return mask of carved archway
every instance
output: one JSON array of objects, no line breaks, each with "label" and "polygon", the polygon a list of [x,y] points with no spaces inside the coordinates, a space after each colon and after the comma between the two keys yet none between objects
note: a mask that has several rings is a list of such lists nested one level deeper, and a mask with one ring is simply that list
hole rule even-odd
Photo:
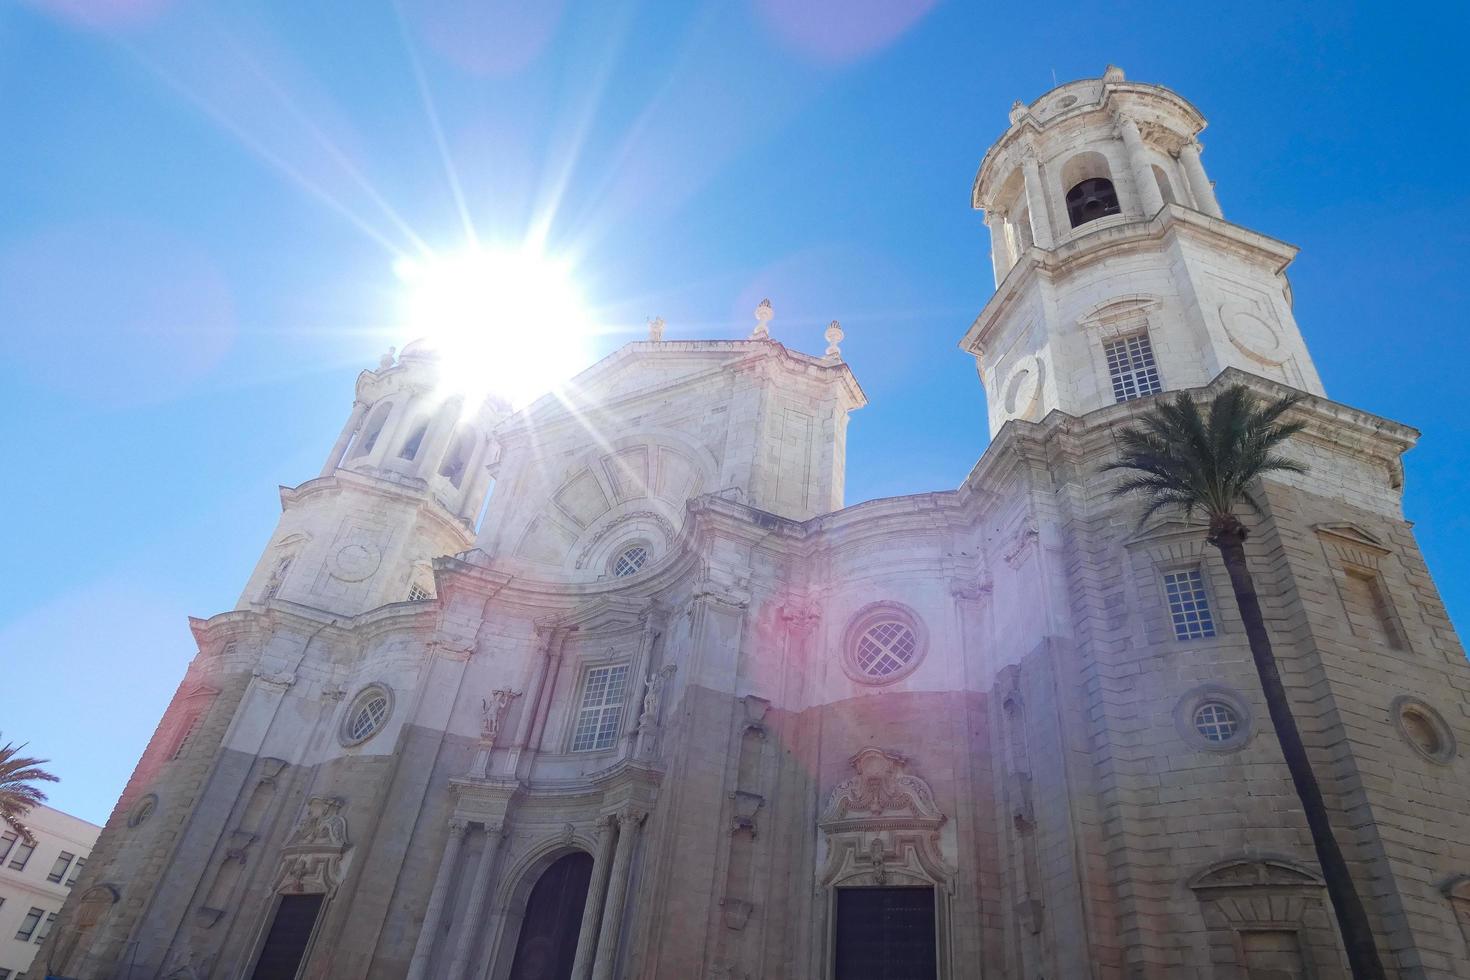
[{"label": "carved archway", "polygon": [[867,747],[849,760],[856,774],[833,788],[819,820],[825,851],[818,882],[823,901],[821,977],[833,977],[839,889],[912,887],[933,888],[937,977],[946,980],[952,976],[950,914],[956,871],[943,856],[940,833],[948,818],[938,809],[927,782],[906,770],[908,760],[898,754]]},{"label": "carved archway", "polygon": [[1243,856],[1212,863],[1187,880],[1199,901],[1207,928],[1213,963],[1235,963],[1241,971],[1279,972],[1310,978],[1319,975],[1319,971],[1342,962],[1340,948],[1325,899],[1324,881],[1316,871],[1285,857]]}]

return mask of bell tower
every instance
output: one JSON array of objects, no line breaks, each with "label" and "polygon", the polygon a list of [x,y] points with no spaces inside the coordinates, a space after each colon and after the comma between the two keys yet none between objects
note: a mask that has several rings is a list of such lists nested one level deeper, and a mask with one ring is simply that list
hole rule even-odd
[{"label": "bell tower", "polygon": [[996,291],[960,344],[975,356],[988,397],[991,435],[1012,418],[1036,421],[1055,409],[1077,416],[1121,401],[1204,384],[1230,366],[1319,395],[1324,391],[1294,319],[1286,268],[1298,249],[1226,220],[1203,166],[1198,136],[1206,121],[1196,108],[1166,87],[1127,81],[1122,70],[1110,66],[1102,76],[1059,85],[1030,104],[1013,105],[1008,129],[984,156],[973,187],[973,207],[983,210],[990,235]]},{"label": "bell tower", "polygon": [[463,396],[445,393],[440,382],[440,355],[424,341],[415,341],[396,358],[391,348],[376,368],[359,375],[352,411],[319,476],[294,488],[281,487],[283,516],[236,606],[242,610],[281,600],[351,617],[386,603],[431,598],[434,588],[430,563],[435,557],[462,552],[473,545],[475,520],[489,490],[493,427],[508,414],[508,406],[492,398],[468,407]]}]

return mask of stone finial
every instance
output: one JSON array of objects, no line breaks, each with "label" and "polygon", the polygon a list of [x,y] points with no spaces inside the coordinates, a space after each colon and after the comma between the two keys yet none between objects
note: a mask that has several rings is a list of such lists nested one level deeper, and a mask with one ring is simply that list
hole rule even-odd
[{"label": "stone finial", "polygon": [[393,367],[396,357],[396,348],[391,345],[383,356],[379,359],[379,369],[381,370]]},{"label": "stone finial", "polygon": [[768,324],[774,315],[773,308],[769,299],[763,299],[753,313],[757,322],[750,339],[755,340],[766,340],[770,337]]},{"label": "stone finial", "polygon": [[825,330],[824,336],[828,343],[825,353],[826,357],[833,360],[841,360],[840,343],[845,335],[838,321],[834,319]]},{"label": "stone finial", "polygon": [[1009,119],[1012,124],[1019,122],[1028,112],[1028,107],[1021,100],[1015,100],[1012,105],[1009,112]]},{"label": "stone finial", "polygon": [[1124,70],[1111,64],[1106,67],[1102,77],[1104,82],[1122,82],[1125,78]]},{"label": "stone finial", "polygon": [[648,332],[648,340],[652,342],[662,342],[665,328],[665,320],[661,317],[654,317],[647,320]]}]

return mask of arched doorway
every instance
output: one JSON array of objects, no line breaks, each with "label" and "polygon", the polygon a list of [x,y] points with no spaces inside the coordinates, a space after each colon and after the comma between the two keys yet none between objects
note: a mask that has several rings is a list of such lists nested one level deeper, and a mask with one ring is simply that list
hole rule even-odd
[{"label": "arched doorway", "polygon": [[522,922],[509,980],[569,980],[571,974],[593,863],[591,856],[584,852],[575,852],[558,859],[545,870],[531,892]]}]

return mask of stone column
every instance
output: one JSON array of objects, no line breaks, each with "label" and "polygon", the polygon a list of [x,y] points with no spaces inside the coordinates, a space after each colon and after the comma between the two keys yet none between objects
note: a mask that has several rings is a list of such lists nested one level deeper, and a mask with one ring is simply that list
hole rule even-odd
[{"label": "stone column", "polygon": [[1201,145],[1195,140],[1190,140],[1180,149],[1179,156],[1193,197],[1199,211],[1214,217],[1222,219],[1223,215],[1211,185],[1200,160]]},{"label": "stone column", "polygon": [[320,474],[321,477],[330,476],[340,465],[350,442],[360,427],[366,414],[367,405],[360,401],[356,401],[345,425],[331,451],[327,461]]},{"label": "stone column", "polygon": [[618,943],[630,877],[632,853],[638,836],[638,830],[647,813],[635,807],[628,807],[617,814],[617,844],[607,887],[606,902],[598,938],[591,980],[612,980],[618,952]]},{"label": "stone column", "polygon": [[1144,217],[1151,218],[1164,206],[1163,198],[1147,157],[1143,141],[1136,123],[1129,117],[1119,114],[1116,119],[1118,129],[1126,149],[1132,175]]},{"label": "stone column", "polygon": [[486,840],[470,893],[453,959],[448,972],[449,980],[464,980],[476,937],[479,933],[480,921],[490,889],[493,885],[493,873],[497,860],[502,828],[499,823],[486,823],[484,827]]},{"label": "stone column", "polygon": [[1023,158],[1024,181],[1032,232],[1033,243],[1040,248],[1050,250],[1054,245],[1047,196],[1043,185],[1038,162],[1034,154],[1028,148]]},{"label": "stone column", "polygon": [[1014,263],[1006,229],[1006,215],[998,210],[986,210],[984,217],[985,223],[990,233],[992,265],[995,283],[998,287]]},{"label": "stone column", "polygon": [[598,844],[579,933],[571,980],[590,980],[604,902],[608,887],[609,865],[613,856],[613,848],[617,836],[615,819],[609,815],[600,820],[598,826]]},{"label": "stone column", "polygon": [[425,980],[449,889],[458,861],[467,827],[463,821],[452,820],[449,825],[450,836],[433,886],[418,940],[415,947],[406,980]]}]

